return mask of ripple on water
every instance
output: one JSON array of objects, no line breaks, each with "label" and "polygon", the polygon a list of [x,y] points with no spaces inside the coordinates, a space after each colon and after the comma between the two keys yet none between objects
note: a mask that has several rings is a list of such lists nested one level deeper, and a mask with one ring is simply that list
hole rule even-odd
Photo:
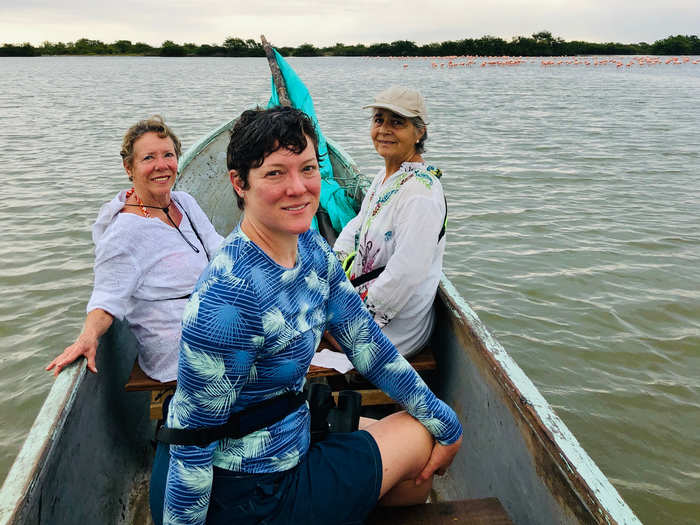
[{"label": "ripple on water", "polygon": [[[696,438],[700,371],[700,258],[699,111],[696,99],[700,70],[599,71],[545,68],[533,63],[517,70],[474,68],[467,71],[435,71],[428,65],[397,70],[391,61],[292,58],[293,65],[314,94],[320,125],[354,157],[363,173],[373,176],[383,164],[368,140],[369,112],[361,109],[380,90],[398,81],[420,87],[432,114],[426,159],[442,169],[449,209],[445,273],[537,386],[645,524],[696,524],[700,509],[697,498],[700,460]],[[5,250],[0,278],[0,478],[7,471],[53,380],[42,367],[74,338],[81,325],[92,280],[91,224],[101,204],[127,185],[118,152],[123,131],[137,119],[158,112],[178,131],[184,147],[257,101],[263,102],[270,87],[265,60],[56,57],[10,61],[0,80],[0,138],[5,156],[0,178],[0,220]],[[129,78],[146,76],[154,80],[135,91]]]}]

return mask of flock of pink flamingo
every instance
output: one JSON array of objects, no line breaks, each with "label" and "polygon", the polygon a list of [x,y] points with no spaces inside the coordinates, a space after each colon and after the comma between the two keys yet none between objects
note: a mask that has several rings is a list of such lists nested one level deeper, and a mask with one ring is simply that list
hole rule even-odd
[{"label": "flock of pink flamingo", "polygon": [[648,66],[660,65],[665,64],[680,65],[689,63],[696,64],[700,63],[699,59],[691,61],[690,57],[686,56],[682,58],[674,57],[664,59],[658,56],[641,56],[639,57],[624,57],[627,63],[620,59],[622,57],[603,58],[593,57],[593,59],[587,58],[579,58],[563,60],[541,60],[541,66],[550,66],[573,65],[598,66],[613,65],[617,67]]},{"label": "flock of pink flamingo", "polygon": [[574,57],[534,57],[492,56],[486,57],[482,56],[406,57],[391,56],[389,57],[369,57],[370,59],[389,60],[399,60],[404,61],[403,68],[409,68],[409,63],[405,60],[418,61],[431,61],[430,64],[433,69],[449,68],[447,69],[476,66],[481,67],[501,66],[518,66],[524,64],[534,64],[538,63],[543,67],[572,66],[597,67],[602,66],[613,66],[618,68],[640,66],[700,64],[700,58],[686,56],[678,57],[642,56]]}]

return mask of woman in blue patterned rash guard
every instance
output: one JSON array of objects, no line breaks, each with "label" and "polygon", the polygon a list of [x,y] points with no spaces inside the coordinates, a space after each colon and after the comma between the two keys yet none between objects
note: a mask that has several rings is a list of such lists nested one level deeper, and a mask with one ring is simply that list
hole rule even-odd
[{"label": "woman in blue patterned rash guard", "polygon": [[184,311],[177,389],[170,406],[165,430],[215,428],[254,406],[260,416],[260,403],[301,391],[309,364],[325,329],[333,335],[360,373],[398,401],[405,409],[354,432],[329,434],[325,440],[310,445],[310,415],[307,403],[300,403],[268,425],[246,434],[220,438],[208,444],[172,444],[165,495],[164,524],[239,524],[258,523],[281,524],[361,524],[376,503],[396,505],[425,502],[434,473],[444,474],[462,442],[462,428],[453,411],[435,396],[375,324],[326,241],[308,227],[318,207],[320,188],[317,140],[311,119],[295,108],[278,108],[245,111],[234,125],[226,159],[239,207],[245,210],[241,224],[227,237],[200,279]]}]

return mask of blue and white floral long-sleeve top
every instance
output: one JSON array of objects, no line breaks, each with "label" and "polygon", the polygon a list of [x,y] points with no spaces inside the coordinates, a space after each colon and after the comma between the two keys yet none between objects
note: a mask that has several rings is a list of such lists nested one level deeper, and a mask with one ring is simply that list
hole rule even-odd
[{"label": "blue and white floral long-sleeve top", "polygon": [[[279,266],[237,228],[224,242],[198,283],[184,313],[177,389],[170,406],[167,427],[196,428],[223,424],[233,412],[288,391],[301,391],[310,362],[326,328],[337,339],[358,371],[400,403],[443,444],[452,444],[462,435],[462,428],[453,411],[433,394],[404,358],[400,356],[375,323],[346,277],[330,247],[318,233],[310,231],[299,236],[296,266],[290,269]],[[298,463],[309,447],[309,413],[307,405],[303,406],[277,423],[239,439],[225,438],[206,447],[172,445],[163,519],[166,524],[205,523],[212,481],[212,465],[234,471],[258,473],[288,470]]]}]

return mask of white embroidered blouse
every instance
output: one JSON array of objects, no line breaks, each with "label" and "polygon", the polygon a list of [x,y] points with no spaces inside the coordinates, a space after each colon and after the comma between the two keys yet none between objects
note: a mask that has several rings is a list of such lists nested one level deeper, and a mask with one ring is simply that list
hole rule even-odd
[{"label": "white embroidered blouse", "polygon": [[446,241],[444,236],[438,241],[446,216],[446,204],[440,180],[441,171],[422,162],[406,162],[384,182],[385,170],[381,170],[373,180],[357,216],[346,225],[333,247],[341,261],[356,249],[357,253],[351,268],[350,279],[355,278],[381,266],[387,267],[376,279],[356,287],[377,323],[401,353],[408,356],[421,348],[427,343],[434,325],[434,314],[432,306],[442,272],[442,262]]}]

